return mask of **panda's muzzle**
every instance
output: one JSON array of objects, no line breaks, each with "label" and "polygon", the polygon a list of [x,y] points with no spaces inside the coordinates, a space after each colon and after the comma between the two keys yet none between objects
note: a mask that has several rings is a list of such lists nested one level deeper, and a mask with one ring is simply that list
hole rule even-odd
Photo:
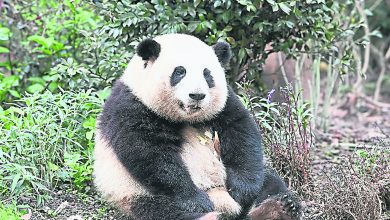
[{"label": "panda's muzzle", "polygon": [[203,109],[204,104],[206,96],[208,96],[204,93],[198,92],[191,92],[193,93],[188,93],[186,100],[180,100],[179,98],[179,103],[178,103],[181,109],[188,114],[192,114],[198,112]]},{"label": "panda's muzzle", "polygon": [[186,105],[182,102],[180,100],[179,104],[180,108],[184,111],[188,113],[194,113],[200,111],[202,108],[200,104],[200,102],[192,103],[188,105]]},{"label": "panda's muzzle", "polygon": [[188,108],[194,111],[197,111],[201,109],[201,107],[199,105],[195,104],[193,105],[189,105]]}]

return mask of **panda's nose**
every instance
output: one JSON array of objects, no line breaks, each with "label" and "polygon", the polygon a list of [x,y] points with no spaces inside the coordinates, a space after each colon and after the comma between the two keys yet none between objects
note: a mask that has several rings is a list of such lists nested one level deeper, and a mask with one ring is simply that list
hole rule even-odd
[{"label": "panda's nose", "polygon": [[202,93],[190,93],[189,96],[190,98],[195,100],[199,101],[205,98],[206,95]]}]

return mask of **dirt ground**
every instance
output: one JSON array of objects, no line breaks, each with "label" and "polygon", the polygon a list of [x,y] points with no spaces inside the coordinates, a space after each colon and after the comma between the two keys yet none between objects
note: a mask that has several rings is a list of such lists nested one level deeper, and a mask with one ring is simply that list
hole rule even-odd
[{"label": "dirt ground", "polygon": [[51,198],[46,202],[44,206],[40,208],[30,209],[28,214],[24,215],[21,219],[40,220],[52,219],[65,220],[86,220],[99,219],[110,220],[123,219],[119,212],[103,201],[101,199],[97,192],[93,190],[87,193],[79,193],[75,191],[65,190],[59,190],[59,189],[51,194]]},{"label": "dirt ground", "polygon": [[[366,149],[383,148],[390,152],[390,98],[388,102],[375,103],[364,97],[354,97],[350,95],[346,98],[346,102],[337,106],[331,107],[331,121],[328,133],[317,132],[316,143],[316,147],[313,152],[312,174],[313,178],[318,178],[325,173],[333,169],[338,169],[343,166],[344,159],[352,156],[360,149]],[[306,207],[305,219],[316,219],[316,214],[319,210],[315,201],[305,201]],[[380,219],[390,220],[390,207],[387,207],[387,210],[382,210],[383,214]],[[337,183],[336,187],[341,187],[342,183]]]},{"label": "dirt ground", "polygon": [[361,102],[357,108],[350,108],[347,103],[331,108],[331,117],[329,129],[328,133],[317,132],[316,143],[316,149],[314,149],[314,165],[317,164],[324,160],[332,160],[337,159],[337,156],[349,155],[349,154],[357,149],[364,147],[373,147],[379,142],[385,140],[390,140],[390,101],[383,106],[371,106],[365,100],[361,100]]}]

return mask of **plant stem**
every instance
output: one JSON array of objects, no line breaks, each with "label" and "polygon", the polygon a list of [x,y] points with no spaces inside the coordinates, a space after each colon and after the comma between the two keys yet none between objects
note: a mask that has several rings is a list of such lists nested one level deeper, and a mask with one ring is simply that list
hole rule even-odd
[{"label": "plant stem", "polygon": [[333,92],[334,86],[337,79],[337,74],[333,66],[333,58],[334,57],[330,56],[329,61],[329,68],[327,72],[327,80],[323,108],[322,116],[321,121],[321,126],[325,132],[327,132],[329,127],[330,109],[331,96]]}]

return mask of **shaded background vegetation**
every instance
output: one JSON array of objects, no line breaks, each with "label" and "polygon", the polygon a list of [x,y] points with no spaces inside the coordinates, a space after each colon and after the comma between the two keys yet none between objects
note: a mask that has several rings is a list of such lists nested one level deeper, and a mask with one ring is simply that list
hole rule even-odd
[{"label": "shaded background vegetation", "polygon": [[[389,136],[367,148],[352,149],[352,154],[345,155],[352,169],[343,170],[351,177],[343,180],[340,176],[340,169],[334,174],[326,171],[329,178],[319,181],[318,173],[312,171],[317,147],[315,142],[332,127],[331,108],[345,104],[352,115],[360,106],[356,100],[371,100],[371,104],[388,109],[390,81],[388,72],[390,60],[389,37],[390,2],[377,0],[359,1],[346,0],[340,1],[314,0],[296,1],[266,0],[166,1],[96,0],[91,2],[78,0],[59,1],[55,0],[0,0],[0,202],[7,205],[38,207],[44,204],[51,192],[64,185],[79,192],[92,194],[91,184],[93,137],[97,116],[114,80],[120,76],[134,52],[135,45],[142,39],[165,33],[185,33],[194,35],[211,45],[221,40],[231,43],[234,55],[227,76],[231,85],[235,87],[243,102],[256,118],[263,131],[266,150],[275,168],[284,175],[291,188],[297,191],[304,200],[311,202],[315,214],[308,214],[306,218],[319,219],[374,219],[384,215],[389,201]],[[362,198],[378,198],[372,207],[352,206],[353,189],[361,196],[360,204],[371,202]],[[18,216],[21,209],[0,207],[0,217],[2,212]],[[338,189],[340,198],[332,196],[321,196],[324,189],[330,191]],[[271,72],[266,67],[271,65],[277,66]],[[331,186],[344,181],[341,188]],[[373,193],[365,195],[359,194],[362,190]],[[332,204],[343,205],[348,208],[333,207]],[[25,198],[30,198],[33,203],[26,204]],[[353,184],[364,188],[348,188]]]}]

